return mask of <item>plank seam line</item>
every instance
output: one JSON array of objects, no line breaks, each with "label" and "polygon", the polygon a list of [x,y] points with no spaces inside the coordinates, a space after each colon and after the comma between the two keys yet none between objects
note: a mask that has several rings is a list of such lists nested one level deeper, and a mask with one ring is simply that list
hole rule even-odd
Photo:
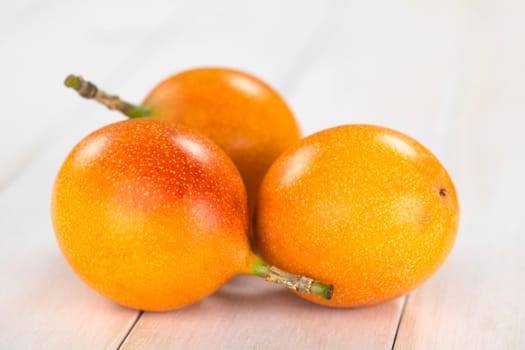
[{"label": "plank seam line", "polygon": [[131,326],[126,333],[120,342],[116,349],[116,350],[120,350],[131,333],[137,324],[139,320],[144,313],[145,312],[141,310],[137,315]]},{"label": "plank seam line", "polygon": [[391,350],[394,350],[396,343],[398,335],[400,328],[405,312],[406,308],[410,295],[407,295],[404,300],[401,311],[396,329],[394,336],[392,345]]}]

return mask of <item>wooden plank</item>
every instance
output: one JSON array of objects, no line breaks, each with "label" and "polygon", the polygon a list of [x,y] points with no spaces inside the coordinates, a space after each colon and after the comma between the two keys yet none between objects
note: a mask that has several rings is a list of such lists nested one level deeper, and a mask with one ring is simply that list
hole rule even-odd
[{"label": "wooden plank", "polygon": [[469,61],[465,84],[464,101],[454,113],[457,126],[451,145],[455,150],[448,159],[454,170],[462,211],[460,231],[453,253],[443,269],[433,279],[410,298],[397,336],[396,349],[525,349],[525,283],[524,230],[523,209],[525,166],[523,159],[525,123],[523,117],[525,113],[525,98],[523,61],[525,63],[525,25],[523,21],[525,6],[521,1],[509,1],[497,7],[484,3],[473,2],[469,8],[470,36],[465,45],[470,46]]},{"label": "wooden plank", "polygon": [[277,286],[271,285],[253,276],[242,276],[236,278],[214,295],[190,307],[169,313],[145,313],[123,345],[121,349],[140,349],[144,348],[161,349],[179,348],[184,349],[327,349],[353,348],[358,349],[383,349],[390,348],[397,324],[402,298],[379,306],[351,310],[325,308],[306,301]]}]

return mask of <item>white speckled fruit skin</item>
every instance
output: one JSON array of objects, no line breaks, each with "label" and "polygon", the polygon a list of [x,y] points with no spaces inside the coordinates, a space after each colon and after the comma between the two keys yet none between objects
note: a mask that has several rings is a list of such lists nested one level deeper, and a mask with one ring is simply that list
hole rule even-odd
[{"label": "white speckled fruit skin", "polygon": [[83,139],[70,153],[58,173],[52,196],[52,219],[58,243],[69,264],[82,279],[102,294],[123,305],[144,310],[166,310],[178,308],[195,302],[212,293],[234,275],[244,270],[249,253],[247,196],[242,180],[233,163],[221,149],[205,137],[174,123],[149,119],[140,119],[116,123],[100,129]]},{"label": "white speckled fruit skin", "polygon": [[308,137],[286,151],[276,160],[263,180],[256,212],[256,246],[268,262],[293,273],[302,274],[334,285],[333,300],[326,301],[316,296],[302,296],[315,302],[332,306],[345,307],[374,304],[400,296],[417,287],[433,274],[448,256],[456,237],[459,217],[459,208],[454,186],[446,171],[433,154],[412,138],[391,129],[366,125],[348,125],[325,130]]}]

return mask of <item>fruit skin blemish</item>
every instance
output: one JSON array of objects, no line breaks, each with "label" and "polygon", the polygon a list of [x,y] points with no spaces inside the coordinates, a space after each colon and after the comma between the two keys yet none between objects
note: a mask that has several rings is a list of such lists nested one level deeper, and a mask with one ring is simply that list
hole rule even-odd
[{"label": "fruit skin blemish", "polygon": [[400,132],[383,127],[367,125],[347,125],[321,131],[303,139],[283,153],[273,164],[263,180],[255,216],[255,242],[261,255],[270,263],[292,272],[332,282],[335,294],[331,300],[301,296],[317,303],[337,307],[350,307],[377,304],[405,294],[422,284],[442,265],[452,248],[457,233],[459,218],[459,204],[452,180],[438,159],[420,143]]}]

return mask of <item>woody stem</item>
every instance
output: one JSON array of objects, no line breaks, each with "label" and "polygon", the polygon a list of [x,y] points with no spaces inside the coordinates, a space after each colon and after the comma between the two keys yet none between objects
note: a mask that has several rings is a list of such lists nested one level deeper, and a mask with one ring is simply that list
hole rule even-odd
[{"label": "woody stem", "polygon": [[109,94],[101,90],[94,84],[89,81],[84,80],[82,77],[70,74],[64,81],[65,86],[73,89],[77,91],[79,95],[87,99],[92,99],[104,105],[111,110],[117,110],[124,114],[130,118],[135,118],[148,116],[151,114],[151,110],[147,107],[139,105],[132,104],[122,100],[118,96]]},{"label": "woody stem", "polygon": [[274,266],[270,266],[258,257],[251,265],[252,274],[263,278],[267,281],[285,286],[300,293],[309,294],[315,294],[320,296],[327,300],[330,300],[333,294],[333,286],[330,284],[325,284],[308,277],[289,273]]}]

